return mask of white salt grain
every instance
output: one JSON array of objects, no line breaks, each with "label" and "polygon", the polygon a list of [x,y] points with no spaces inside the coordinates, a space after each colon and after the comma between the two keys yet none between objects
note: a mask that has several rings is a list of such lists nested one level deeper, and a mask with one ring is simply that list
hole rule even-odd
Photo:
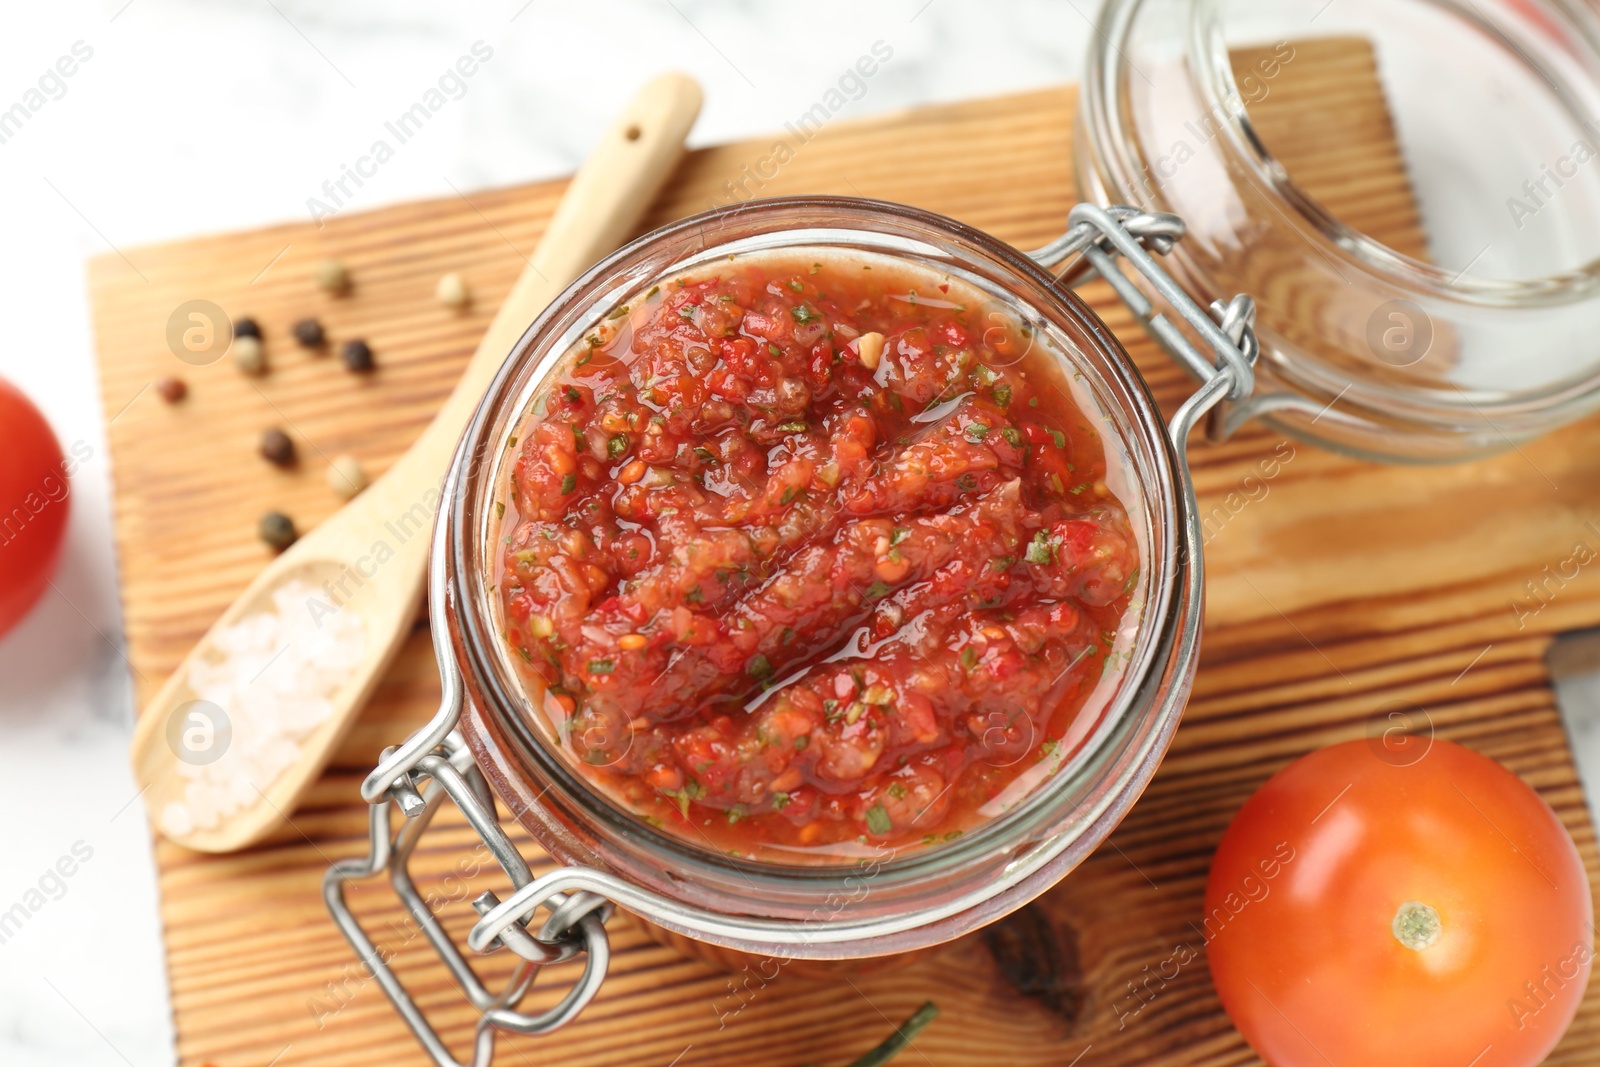
[{"label": "white salt grain", "polygon": [[365,631],[358,613],[331,609],[318,587],[296,579],[273,590],[270,606],[213,633],[210,652],[192,664],[187,682],[195,697],[223,709],[228,727],[214,723],[213,742],[228,746],[210,763],[204,751],[180,762],[178,772],[186,781],[181,799],[164,804],[157,823],[165,834],[175,837],[218,826],[223,819],[256,803],[267,789],[300,758],[302,742],[331,716],[334,698],[362,661]]}]

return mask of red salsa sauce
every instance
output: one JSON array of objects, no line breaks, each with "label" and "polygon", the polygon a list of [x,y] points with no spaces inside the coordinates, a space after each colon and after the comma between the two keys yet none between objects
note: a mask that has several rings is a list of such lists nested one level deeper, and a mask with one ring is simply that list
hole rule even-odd
[{"label": "red salsa sauce", "polygon": [[1138,547],[1125,510],[1110,489],[1098,422],[1079,409],[1056,361],[1022,328],[959,282],[885,259],[757,255],[678,278],[613,311],[557,374],[512,443],[498,580],[507,642],[545,689],[543,705],[563,745],[603,791],[646,820],[703,845],[750,857],[804,850],[825,857],[950,840],[992,814],[998,797],[1031,767],[1063,757],[1084,731],[1073,726],[1114,656],[1116,632],[1138,580]]}]

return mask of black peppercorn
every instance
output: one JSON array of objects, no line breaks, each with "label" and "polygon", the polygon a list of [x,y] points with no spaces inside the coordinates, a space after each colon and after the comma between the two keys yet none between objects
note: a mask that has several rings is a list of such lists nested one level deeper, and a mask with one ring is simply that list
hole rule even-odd
[{"label": "black peppercorn", "polygon": [[277,466],[284,467],[292,465],[296,459],[296,450],[290,437],[280,429],[274,427],[267,430],[262,434],[259,444],[259,453],[267,460]]},{"label": "black peppercorn", "polygon": [[359,373],[369,371],[374,368],[374,359],[370,347],[364,340],[356,339],[345,343],[342,350],[342,358],[345,365],[350,371]]},{"label": "black peppercorn", "polygon": [[308,317],[295,322],[292,328],[292,332],[295,339],[301,346],[308,348],[320,347],[325,341],[325,333],[323,327],[315,318]]},{"label": "black peppercorn", "polygon": [[261,540],[278,551],[284,550],[297,540],[298,536],[292,518],[281,512],[274,511],[263,514],[258,523],[258,534]]},{"label": "black peppercorn", "polygon": [[238,337],[252,337],[259,340],[262,336],[259,325],[253,318],[243,317],[233,322],[233,336]]}]

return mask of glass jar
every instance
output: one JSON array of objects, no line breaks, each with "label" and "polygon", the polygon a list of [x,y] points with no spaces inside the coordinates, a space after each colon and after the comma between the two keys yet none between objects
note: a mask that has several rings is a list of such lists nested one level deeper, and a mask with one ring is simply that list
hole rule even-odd
[{"label": "glass jar", "polygon": [[[1542,0],[1106,0],[1083,84],[1074,148],[1080,187],[1087,199],[1179,214],[1189,228],[1169,267],[1188,293],[1201,303],[1242,290],[1259,300],[1260,390],[1249,401],[1218,413],[1221,434],[1258,414],[1282,431],[1336,449],[1383,460],[1452,460],[1507,449],[1600,407],[1600,95],[1600,20],[1591,4]],[[1334,165],[1301,166],[1288,159],[1309,142],[1349,146]],[[1330,202],[1359,183],[1362,218],[1342,216]]]},{"label": "glass jar", "polygon": [[[721,950],[786,960],[878,960],[944,943],[1014,910],[1052,886],[1106,838],[1153,776],[1179,721],[1195,673],[1203,590],[1200,530],[1183,450],[1194,421],[1222,396],[1247,396],[1254,351],[1247,299],[1207,314],[1185,301],[1146,250],[1166,251],[1182,227],[1175,219],[1079,205],[1067,236],[1030,257],[968,226],[900,204],[818,197],[760,201],[683,220],[641,239],[592,269],[545,311],[523,337],[486,394],[455,455],[434,540],[429,604],[445,697],[434,723],[391,752],[362,789],[373,806],[373,856],[334,865],[327,882],[328,904],[364,959],[379,959],[343,900],[342,883],[388,868],[407,903],[494,1028],[538,1031],[560,1024],[592,994],[605,967],[603,918],[614,903],[667,932]],[[498,495],[515,455],[513,438],[536,399],[605,315],[673,277],[724,257],[796,250],[842,256],[888,257],[919,270],[935,270],[979,292],[987,315],[1003,316],[1029,330],[1037,351],[1071,381],[1079,409],[1101,423],[1109,486],[1128,513],[1140,556],[1139,576],[1117,638],[1120,668],[1107,671],[1078,721],[1087,725],[1071,755],[1039,766],[1036,780],[1014,805],[953,840],[846,865],[786,864],[727,854],[651,827],[597,790],[539,730],[540,691],[518,669],[503,638],[497,603]],[[467,940],[475,950],[506,946],[528,961],[521,983],[543,962],[586,951],[590,970],[562,1006],[536,1017],[514,1013],[515,997],[484,990],[401,871],[428,818],[446,795],[461,807],[518,888],[504,902],[487,893],[475,903],[483,916]],[[1205,383],[1168,428],[1138,372],[1109,330],[1051,269],[1063,267],[1075,278],[1097,271],[1117,284],[1147,324]],[[563,868],[535,879],[498,824],[495,795]],[[1202,355],[1117,271],[1118,256],[1177,306],[1211,351]],[[379,976],[438,1063],[452,1061],[386,966]],[[412,818],[389,847],[390,799]],[[550,911],[542,926],[527,924],[540,907]]]},{"label": "glass jar", "polygon": [[[658,918],[669,929],[743,950],[803,957],[878,956],[947,940],[1029,900],[1089,853],[1137,796],[1163,754],[1189,687],[1193,664],[1176,655],[1179,633],[1196,606],[1185,602],[1186,559],[1179,549],[1183,529],[1173,450],[1158,411],[1121,347],[1087,307],[1034,262],[986,235],[905,206],[818,198],[765,201],[715,219],[691,218],[658,231],[580,282],[529,332],[488,395],[462,446],[484,460],[464,466],[448,500],[451,534],[445,562],[453,610],[448,630],[455,666],[465,680],[469,708],[461,730],[491,785],[543,845],[561,861],[605,871],[693,911]],[[870,863],[870,890],[843,915],[818,917],[818,900],[853,892],[863,878],[860,866],[781,865],[728,855],[655,828],[611,803],[559,753],[536,713],[543,696],[517,667],[498,620],[496,501],[516,453],[506,445],[567,355],[620,304],[640,305],[644,294],[672,277],[724,258],[794,250],[809,255],[876,254],[955,276],[1033,328],[1037,351],[1071,364],[1063,369],[1083,387],[1079,404],[1103,422],[1113,484],[1140,540],[1140,588],[1135,590],[1119,641],[1132,655],[1125,668],[1107,673],[1102,707],[1087,738],[1053,776],[1018,805],[949,843]]]}]

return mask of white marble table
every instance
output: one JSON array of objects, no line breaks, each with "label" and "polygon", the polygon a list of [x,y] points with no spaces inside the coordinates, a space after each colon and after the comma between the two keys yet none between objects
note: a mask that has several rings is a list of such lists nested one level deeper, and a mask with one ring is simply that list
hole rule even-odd
[{"label": "white marble table", "polygon": [[[9,211],[0,260],[0,299],[11,340],[0,352],[0,374],[18,383],[46,410],[65,446],[82,440],[94,453],[75,481],[67,559],[44,603],[0,648],[0,810],[6,813],[6,857],[0,865],[0,915],[22,903],[26,918],[0,934],[0,1063],[12,1067],[153,1067],[173,1060],[148,834],[123,757],[131,716],[128,669],[122,656],[108,505],[108,475],[83,284],[84,258],[154,240],[306,217],[309,199],[366,151],[385,121],[405,109],[479,40],[494,54],[423,131],[348,199],[341,211],[554,175],[574,168],[591,139],[639,83],[667,66],[690,70],[707,88],[707,105],[694,139],[701,143],[760,133],[806,112],[878,41],[893,54],[839,113],[853,115],[1055,84],[1079,75],[1097,0],[1047,0],[1002,5],[971,0],[817,0],[803,5],[705,0],[409,2],[280,0],[82,0],[15,7],[0,38],[0,111],[16,103],[63,54],[92,52],[0,146],[0,192]],[[1600,767],[1594,716],[1576,724],[1586,768]],[[48,874],[65,855],[71,877]]]}]

